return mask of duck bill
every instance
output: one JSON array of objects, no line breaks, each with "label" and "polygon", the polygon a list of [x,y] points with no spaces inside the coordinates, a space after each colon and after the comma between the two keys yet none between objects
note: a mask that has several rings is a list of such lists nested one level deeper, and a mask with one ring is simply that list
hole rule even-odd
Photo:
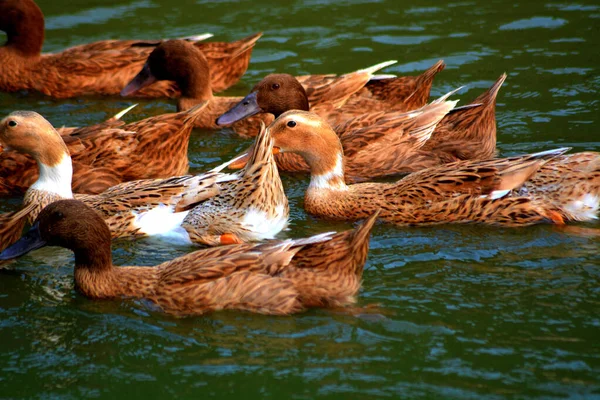
[{"label": "duck bill", "polygon": [[145,87],[148,86],[157,81],[156,77],[152,73],[147,63],[146,63],[142,69],[125,87],[121,92],[121,96],[128,96],[133,94]]},{"label": "duck bill", "polygon": [[0,260],[9,260],[23,255],[29,252],[47,245],[46,241],[42,239],[39,229],[39,224],[37,221],[25,235],[20,238],[17,242],[10,246],[0,253]]},{"label": "duck bill", "polygon": [[263,111],[257,102],[257,92],[252,92],[227,112],[218,117],[216,121],[217,125],[228,125],[261,112]]},{"label": "duck bill", "polygon": [[[246,152],[244,156],[238,159],[234,162],[228,165],[229,170],[230,169],[240,169],[245,167],[249,160],[254,150],[254,143]],[[275,155],[280,153],[280,149],[277,147],[272,147],[273,155]]]}]

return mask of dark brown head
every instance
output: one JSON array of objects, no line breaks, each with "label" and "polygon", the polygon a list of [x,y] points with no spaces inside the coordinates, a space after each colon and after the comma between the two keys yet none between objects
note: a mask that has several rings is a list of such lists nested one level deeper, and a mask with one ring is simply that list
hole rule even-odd
[{"label": "dark brown head", "polygon": [[44,39],[44,20],[43,13],[33,0],[0,0],[0,30],[4,31],[7,35],[7,40],[6,45],[18,50],[26,55],[40,55]]},{"label": "dark brown head", "polygon": [[309,111],[309,104],[307,95],[303,87],[294,76],[286,74],[270,74],[258,83],[244,99],[230,110],[217,119],[217,125],[227,125],[261,112],[267,112],[272,114],[277,117],[287,111],[292,110],[298,110]]},{"label": "dark brown head", "polygon": [[193,44],[184,40],[170,40],[162,43],[151,52],[143,68],[125,88],[121,91],[121,95],[126,96],[132,94],[156,81],[165,80],[175,81],[182,92],[183,97],[206,100],[212,97],[210,72],[208,63],[203,53]]},{"label": "dark brown head", "polygon": [[96,212],[80,201],[71,199],[69,200],[61,200],[50,204],[42,210],[31,229],[17,242],[0,253],[0,259],[9,259],[23,255],[33,250],[46,246],[58,246],[70,249],[75,253],[77,264],[89,265],[108,262],[110,266],[110,252],[111,234],[106,224]]}]

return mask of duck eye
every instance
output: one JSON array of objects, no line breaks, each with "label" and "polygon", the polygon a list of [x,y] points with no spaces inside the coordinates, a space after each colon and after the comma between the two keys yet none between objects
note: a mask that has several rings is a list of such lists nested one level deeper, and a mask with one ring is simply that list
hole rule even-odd
[{"label": "duck eye", "polygon": [[63,219],[64,218],[64,214],[62,212],[58,211],[55,214],[56,219],[59,220]]},{"label": "duck eye", "polygon": [[292,121],[288,121],[287,126],[291,128],[293,128],[297,125],[295,121],[291,120]]},{"label": "duck eye", "polygon": [[276,90],[280,88],[280,87],[279,83],[275,83],[272,85],[272,89]]},{"label": "duck eye", "polygon": [[11,121],[8,121],[8,126],[13,127],[17,126],[17,122],[13,120],[9,120]]}]

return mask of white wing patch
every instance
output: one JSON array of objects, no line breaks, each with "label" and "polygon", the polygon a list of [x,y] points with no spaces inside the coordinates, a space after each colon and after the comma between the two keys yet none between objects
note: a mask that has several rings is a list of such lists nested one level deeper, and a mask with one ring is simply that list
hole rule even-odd
[{"label": "white wing patch", "polygon": [[278,205],[275,210],[275,214],[270,216],[265,211],[259,210],[254,207],[250,207],[247,211],[241,223],[243,227],[251,232],[250,236],[252,240],[272,239],[287,226],[288,216],[283,205]]},{"label": "white wing patch", "polygon": [[135,216],[134,225],[143,233],[149,236],[156,236],[173,243],[192,244],[189,236],[187,232],[181,225],[184,219],[190,211],[178,212],[176,214],[172,208],[163,204],[161,204],[156,207],[146,212],[138,213],[134,212]]},{"label": "white wing patch", "polygon": [[591,220],[598,219],[598,214],[600,203],[600,197],[592,194],[587,194],[583,195],[580,199],[571,201],[564,206],[565,210],[572,215],[573,218],[579,221],[587,221]]}]

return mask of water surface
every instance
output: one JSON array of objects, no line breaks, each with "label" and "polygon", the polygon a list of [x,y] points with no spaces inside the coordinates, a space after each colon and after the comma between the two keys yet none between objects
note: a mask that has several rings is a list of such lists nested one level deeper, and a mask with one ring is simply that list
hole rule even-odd
[{"label": "water surface", "polygon": [[[450,226],[402,229],[377,224],[357,306],[354,310],[314,310],[294,317],[279,318],[226,311],[199,318],[176,319],[159,313],[141,301],[89,301],[73,291],[72,254],[62,249],[44,249],[31,254],[0,274],[0,397],[13,398],[149,397],[290,398],[296,399],[389,397],[416,398],[600,398],[600,263],[597,224],[579,224],[575,230],[544,226],[521,229],[501,229],[477,226]],[[299,1],[286,3],[275,1],[149,1],[75,0],[68,3],[39,1],[48,21],[44,51],[56,51],[72,45],[109,38],[142,38],[175,37],[212,31],[216,40],[234,40],[258,31],[266,33],[256,46],[247,76],[227,93],[242,96],[265,74],[276,71],[294,74],[346,72],[391,59],[399,61],[385,72],[416,75],[442,58],[448,67],[434,79],[433,97],[463,85],[460,104],[467,104],[505,72],[509,75],[497,101],[498,147],[503,156],[570,145],[576,151],[600,151],[599,61],[600,7],[597,2],[455,1]],[[87,98],[56,101],[39,95],[0,94],[1,115],[17,109],[35,109],[57,126],[89,125],[105,118],[132,104],[128,98]],[[248,145],[230,133],[196,130],[191,140],[190,155],[193,172],[205,171]],[[283,178],[292,208],[291,229],[282,236],[298,237],[323,231],[349,229],[353,224],[323,222],[305,214],[301,206],[306,177],[289,176]],[[151,265],[191,251],[189,247],[175,247],[148,240],[114,243],[114,260],[117,265]],[[175,109],[171,101],[146,99],[124,119],[131,121]],[[1,199],[0,211],[15,209],[20,199]]]}]

